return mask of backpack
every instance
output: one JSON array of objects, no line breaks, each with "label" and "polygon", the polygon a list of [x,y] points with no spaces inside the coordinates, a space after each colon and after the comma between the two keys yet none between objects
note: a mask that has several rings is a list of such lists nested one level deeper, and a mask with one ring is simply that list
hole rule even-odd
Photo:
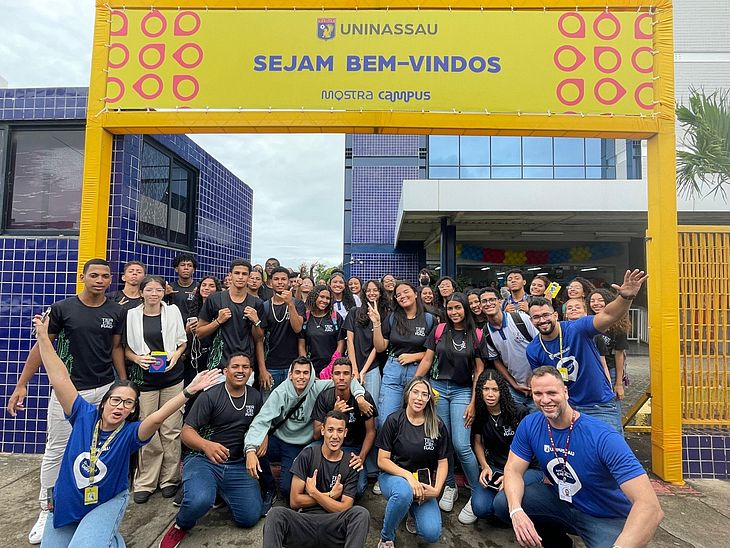
[{"label": "backpack", "polygon": [[[522,336],[524,337],[528,344],[532,341],[534,337],[529,331],[526,326],[522,317],[519,313],[515,312],[509,313],[510,318],[511,317]],[[491,333],[487,332],[484,337],[486,343],[492,347],[496,352],[496,347],[493,342],[491,335]]]},{"label": "backpack", "polygon": [[[437,345],[443,335],[447,324],[443,322],[436,325],[435,336],[435,345]],[[438,355],[434,352],[434,357],[430,372],[431,376],[435,381],[438,377],[439,370],[438,365]],[[476,328],[476,340],[474,344],[474,349],[477,350],[482,342],[483,334],[483,330],[479,328]]]},{"label": "backpack", "polygon": [[[339,329],[338,328],[338,322],[339,314],[333,309],[331,312],[331,320],[334,325],[335,330]],[[310,310],[306,310],[305,315],[305,319],[302,328],[303,331],[306,331],[307,325],[311,316]]]},{"label": "backpack", "polygon": [[[424,312],[425,316],[426,326],[426,330],[430,332],[433,326],[434,320],[434,315],[429,312]],[[389,325],[391,332],[394,326],[394,313],[390,313],[388,319]]]}]

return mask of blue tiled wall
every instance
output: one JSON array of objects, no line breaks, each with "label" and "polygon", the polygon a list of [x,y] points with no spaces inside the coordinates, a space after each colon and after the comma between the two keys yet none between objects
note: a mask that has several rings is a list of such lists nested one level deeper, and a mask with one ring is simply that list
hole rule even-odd
[{"label": "blue tiled wall", "polygon": [[[54,302],[75,293],[78,238],[43,238],[2,235],[0,239],[0,366],[0,403],[5,407],[31,346],[30,318]],[[231,260],[236,257],[250,257],[253,191],[185,135],[154,136],[160,144],[177,154],[200,172],[195,250],[199,263],[198,273],[222,276]],[[143,260],[149,272],[173,278],[172,258],[181,251],[137,241],[137,215],[142,137],[137,135],[117,136],[114,141],[109,220],[108,256],[117,281],[122,264],[131,259]],[[74,120],[85,122],[87,92],[86,88],[51,88],[47,89],[0,89],[0,122]],[[15,419],[0,411],[0,452],[38,453],[44,451],[46,408],[50,390],[44,374],[38,374],[29,385],[25,411]]]},{"label": "blue tiled wall", "polygon": [[686,478],[721,479],[730,479],[730,429],[688,429],[683,432],[682,446],[683,458],[683,473]]}]

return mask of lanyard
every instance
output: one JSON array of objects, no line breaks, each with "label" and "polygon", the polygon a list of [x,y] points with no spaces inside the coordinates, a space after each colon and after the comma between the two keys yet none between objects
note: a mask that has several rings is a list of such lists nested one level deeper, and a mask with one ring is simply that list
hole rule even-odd
[{"label": "lanyard", "polygon": [[558,356],[558,360],[562,359],[564,353],[563,346],[563,342],[562,329],[559,321],[557,324],[559,336],[559,354],[553,354],[549,352],[545,345],[541,335],[539,337],[540,343],[544,351],[549,358],[553,360],[555,359],[555,356]]},{"label": "lanyard", "polygon": [[[570,440],[575,421],[575,410],[572,410],[571,421],[564,451],[564,456],[562,461],[563,481],[567,476],[567,465],[568,461]],[[560,461],[560,457],[557,452],[550,424],[548,420],[546,419],[548,433],[552,450],[557,460]]]},{"label": "lanyard", "polygon": [[89,485],[93,485],[95,477],[96,463],[99,459],[102,453],[107,450],[111,442],[124,426],[124,421],[114,430],[103,444],[100,449],[97,450],[98,438],[99,432],[101,428],[101,419],[96,424],[94,429],[90,451],[89,464]]}]

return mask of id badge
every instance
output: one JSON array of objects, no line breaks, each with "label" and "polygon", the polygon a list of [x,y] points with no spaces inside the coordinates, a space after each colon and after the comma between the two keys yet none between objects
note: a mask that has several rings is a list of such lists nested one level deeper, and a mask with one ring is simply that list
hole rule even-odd
[{"label": "id badge", "polygon": [[557,368],[561,375],[563,379],[563,381],[567,383],[569,381],[569,377],[568,370],[566,367],[559,367]]},{"label": "id badge", "polygon": [[98,503],[98,486],[92,485],[85,488],[84,491],[84,505],[92,505]]},{"label": "id badge", "polygon": [[558,486],[559,496],[560,500],[570,503],[572,503],[572,497],[571,492],[570,485],[562,481],[558,481]]}]

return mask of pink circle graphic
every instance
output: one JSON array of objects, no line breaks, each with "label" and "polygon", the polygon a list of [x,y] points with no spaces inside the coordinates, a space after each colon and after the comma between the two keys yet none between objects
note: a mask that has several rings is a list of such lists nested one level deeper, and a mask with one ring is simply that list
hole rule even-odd
[{"label": "pink circle graphic", "polygon": [[[575,70],[586,61],[586,57],[577,47],[570,45],[563,45],[556,50],[554,54],[554,64],[560,69],[565,72],[570,72]],[[575,62],[571,65],[564,65],[560,60],[560,54],[565,51],[571,51],[575,56]]]},{"label": "pink circle graphic", "polygon": [[[188,75],[173,75],[173,93],[176,98],[182,101],[190,101],[198,95],[199,89],[199,84],[196,78],[192,76]],[[193,91],[188,95],[182,95],[179,88],[183,82],[189,82],[193,84]]]},{"label": "pink circle graphic", "polygon": [[[181,11],[176,17],[174,23],[174,36],[189,36],[195,34],[200,29],[201,23],[199,14],[193,11]],[[185,30],[182,23],[185,17],[193,17],[193,26],[191,29]]]},{"label": "pink circle graphic", "polygon": [[[645,74],[649,74],[653,73],[653,52],[652,48],[648,47],[640,47],[635,50],[632,55],[631,61],[634,68],[637,72]],[[646,67],[641,67],[638,63],[638,56],[642,53],[648,53],[651,60],[650,66]]]},{"label": "pink circle graphic", "polygon": [[[146,74],[141,77],[133,84],[133,88],[142,98],[147,99],[154,99],[160,96],[163,90],[163,84],[162,80],[158,75],[154,74]],[[143,84],[148,80],[153,80],[157,84],[157,88],[154,92],[150,93],[146,93],[143,89]]]},{"label": "pink circle graphic", "polygon": [[[146,45],[140,49],[139,56],[138,55],[139,62],[145,69],[155,69],[162,65],[165,59],[165,44],[161,43],[152,43]],[[149,51],[157,52],[157,60],[154,62],[149,62],[145,60],[145,54]]]},{"label": "pink circle graphic", "polygon": [[[109,47],[109,56],[107,64],[109,68],[118,69],[126,65],[129,60],[130,54],[128,48],[124,44],[120,43],[112,43]],[[124,57],[122,61],[115,63],[111,61],[112,55],[112,51],[117,49],[122,51]]]},{"label": "pink circle graphic", "polygon": [[[574,106],[580,103],[584,99],[585,91],[585,84],[583,79],[566,79],[559,83],[556,91],[558,100],[566,106]],[[574,86],[577,91],[577,98],[571,100],[564,97],[564,88],[567,86]]]},{"label": "pink circle graphic", "polygon": [[[601,104],[608,105],[614,105],[625,96],[626,92],[625,88],[616,80],[612,78],[603,78],[596,83],[594,87],[594,93],[595,97]],[[615,94],[614,97],[610,98],[603,97],[600,92],[601,88],[608,84],[614,87]]]},{"label": "pink circle graphic", "polygon": [[[607,46],[598,46],[594,48],[594,63],[597,69],[605,74],[616,72],[620,67],[622,63],[622,58],[620,52],[615,48]],[[604,66],[601,61],[601,60],[606,54],[614,55],[614,62],[613,66]]]},{"label": "pink circle graphic", "polygon": [[[163,15],[156,9],[152,9],[145,15],[141,22],[141,29],[144,34],[148,37],[155,38],[160,36],[166,31],[167,27],[167,21]],[[160,21],[160,30],[156,32],[153,32],[148,29],[148,24],[152,19],[156,19]]]},{"label": "pink circle graphic", "polygon": [[634,26],[634,37],[637,39],[650,39],[653,37],[651,33],[647,33],[642,30],[641,27],[642,24],[645,19],[652,19],[653,17],[651,13],[643,13],[638,15],[635,21]]},{"label": "pink circle graphic", "polygon": [[[604,11],[594,20],[593,26],[594,34],[604,40],[611,40],[617,37],[621,31],[621,25],[619,20],[612,12]],[[600,23],[605,20],[610,20],[614,25],[614,31],[609,34],[603,34],[600,30]]]},{"label": "pink circle graphic", "polygon": [[[115,103],[119,101],[123,97],[125,93],[125,86],[122,80],[118,78],[114,77],[107,77],[107,96],[105,100],[106,103]],[[111,84],[117,85],[118,89],[117,95],[110,97],[108,96],[110,83]]]},{"label": "pink circle graphic", "polygon": [[646,89],[653,89],[653,82],[646,82],[639,85],[636,89],[634,93],[634,98],[638,106],[646,110],[653,110],[653,104],[646,103],[641,100],[641,93]]},{"label": "pink circle graphic", "polygon": [[[182,67],[190,69],[195,68],[202,62],[203,56],[203,50],[198,44],[194,43],[186,43],[181,46],[174,52],[172,56]],[[186,49],[193,49],[197,52],[198,56],[196,60],[190,63],[186,62],[183,58],[183,54]]]},{"label": "pink circle graphic", "polygon": [[[568,12],[561,15],[558,21],[558,28],[563,36],[570,38],[585,38],[586,34],[586,22],[582,15],[576,12]],[[565,30],[565,23],[568,18],[573,18],[577,20],[579,25],[577,31],[572,32]]]},{"label": "pink circle graphic", "polygon": [[123,11],[119,10],[112,10],[110,13],[110,21],[111,19],[110,29],[113,29],[115,23],[117,18],[121,23],[121,24],[117,30],[110,30],[110,36],[126,36],[128,33],[128,19],[126,15]]}]

